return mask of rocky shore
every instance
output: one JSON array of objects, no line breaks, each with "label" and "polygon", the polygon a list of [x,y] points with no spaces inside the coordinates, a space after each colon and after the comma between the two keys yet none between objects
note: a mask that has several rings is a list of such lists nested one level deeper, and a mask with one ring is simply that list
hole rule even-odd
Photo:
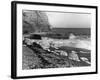
[{"label": "rocky shore", "polygon": [[[88,66],[92,65],[90,63],[91,61],[90,56],[90,52],[86,51],[87,50],[75,48],[66,46],[67,47],[63,47],[57,48],[57,49],[53,47],[49,47],[48,49],[45,49],[40,45],[35,42],[31,43],[30,45],[26,43],[26,44],[23,45],[23,61],[22,65],[23,64],[22,68],[23,70],[26,69],[35,69],[50,68],[59,68],[74,67],[81,67]],[[84,52],[86,52],[86,53],[82,53]],[[83,50],[83,52],[81,51]]]}]

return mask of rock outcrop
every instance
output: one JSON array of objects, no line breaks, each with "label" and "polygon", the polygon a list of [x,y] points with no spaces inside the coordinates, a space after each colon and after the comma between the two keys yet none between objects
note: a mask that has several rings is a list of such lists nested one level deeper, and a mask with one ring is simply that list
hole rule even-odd
[{"label": "rock outcrop", "polygon": [[45,12],[39,11],[35,11],[29,10],[31,11],[27,10],[29,11],[25,10],[23,12],[23,33],[27,33],[40,32],[45,32],[50,31],[50,25],[48,19],[48,17]]}]

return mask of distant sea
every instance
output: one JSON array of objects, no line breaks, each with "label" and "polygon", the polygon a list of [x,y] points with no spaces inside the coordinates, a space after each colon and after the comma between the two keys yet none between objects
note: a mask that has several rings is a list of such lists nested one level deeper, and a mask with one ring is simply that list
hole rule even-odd
[{"label": "distant sea", "polygon": [[91,28],[52,28],[52,32],[59,34],[61,33],[62,34],[68,34],[72,33],[76,35],[86,35],[90,36],[91,34]]}]

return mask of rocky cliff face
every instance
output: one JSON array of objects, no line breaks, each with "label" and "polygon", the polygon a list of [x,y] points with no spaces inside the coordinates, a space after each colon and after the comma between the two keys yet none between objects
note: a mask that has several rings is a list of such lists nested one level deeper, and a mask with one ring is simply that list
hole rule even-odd
[{"label": "rocky cliff face", "polygon": [[40,32],[45,32],[50,31],[50,25],[48,19],[48,18],[45,12],[37,11],[25,11],[27,10],[23,11],[23,33],[27,33]]}]

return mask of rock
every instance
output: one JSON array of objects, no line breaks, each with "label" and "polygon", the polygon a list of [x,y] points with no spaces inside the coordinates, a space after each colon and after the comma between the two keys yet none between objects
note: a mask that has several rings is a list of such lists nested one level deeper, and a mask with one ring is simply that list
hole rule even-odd
[{"label": "rock", "polygon": [[88,59],[84,57],[80,57],[81,60],[89,64],[91,64]]},{"label": "rock", "polygon": [[80,60],[87,61],[88,61],[88,59],[84,57],[79,57],[82,59]]},{"label": "rock", "polygon": [[32,45],[32,43],[33,43],[30,39],[26,38],[24,39],[24,43],[26,43],[28,45]]},{"label": "rock", "polygon": [[80,61],[80,60],[76,51],[71,51],[73,52],[69,53],[69,57],[68,55],[69,59],[71,59],[76,61]]},{"label": "rock", "polygon": [[48,19],[48,17],[45,12],[39,11],[34,11],[24,10],[23,13],[23,31],[24,35],[26,33],[41,32],[45,32],[50,30],[50,25]]},{"label": "rock", "polygon": [[61,51],[60,55],[67,56],[68,56],[68,53],[64,51]]},{"label": "rock", "polygon": [[60,50],[56,50],[53,52],[59,55],[66,56],[68,56],[68,53],[64,51]]}]

